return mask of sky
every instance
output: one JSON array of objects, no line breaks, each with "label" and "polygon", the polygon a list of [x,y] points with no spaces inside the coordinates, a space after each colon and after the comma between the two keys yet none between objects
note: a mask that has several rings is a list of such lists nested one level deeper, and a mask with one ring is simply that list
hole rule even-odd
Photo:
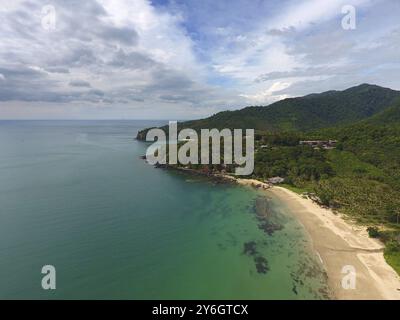
[{"label": "sky", "polygon": [[400,0],[153,0],[2,0],[0,6],[0,119],[160,119],[177,120],[202,118],[224,110],[234,110],[250,105],[267,105],[282,99],[331,90],[341,90],[364,82],[400,90]]}]

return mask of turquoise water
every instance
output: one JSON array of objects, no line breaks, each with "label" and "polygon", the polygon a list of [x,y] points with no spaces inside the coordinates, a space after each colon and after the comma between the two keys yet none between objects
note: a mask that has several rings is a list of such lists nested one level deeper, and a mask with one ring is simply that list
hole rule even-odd
[{"label": "turquoise water", "polygon": [[[318,299],[326,297],[325,276],[300,225],[291,218],[286,207],[276,199],[244,187],[216,184],[203,179],[154,168],[138,158],[145,153],[146,144],[133,139],[138,129],[162,123],[156,122],[124,121],[2,121],[0,125],[0,298],[67,299]],[[57,273],[57,290],[46,291],[41,288],[41,267],[48,264],[54,265]],[[273,228],[260,228],[262,223]],[[268,219],[260,218],[268,214]]]}]

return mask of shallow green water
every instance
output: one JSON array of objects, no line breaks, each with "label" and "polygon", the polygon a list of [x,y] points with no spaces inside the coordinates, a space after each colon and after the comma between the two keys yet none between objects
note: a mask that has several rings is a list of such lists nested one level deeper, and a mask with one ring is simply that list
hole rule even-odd
[{"label": "shallow green water", "polygon": [[[97,121],[35,122],[0,122],[0,298],[54,298],[171,299],[303,299],[324,298],[326,289],[324,275],[300,225],[290,217],[285,206],[270,195],[268,200],[253,190],[237,186],[217,185],[205,180],[151,167],[138,157],[145,152],[146,144],[133,140],[137,130],[156,123],[129,121]],[[41,288],[41,267],[48,264],[54,265],[57,272],[57,290],[46,291]],[[269,234],[261,228],[255,207],[268,212],[268,223],[283,228]],[[267,269],[265,274],[256,268],[260,262]]]}]

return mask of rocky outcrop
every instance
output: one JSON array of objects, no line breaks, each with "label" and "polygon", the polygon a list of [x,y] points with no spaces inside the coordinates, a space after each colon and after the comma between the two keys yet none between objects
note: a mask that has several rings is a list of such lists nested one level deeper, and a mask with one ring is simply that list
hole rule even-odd
[{"label": "rocky outcrop", "polygon": [[147,132],[151,129],[153,128],[148,128],[143,130],[142,130],[137,133],[136,138],[138,140],[142,141],[146,141],[146,138]]}]

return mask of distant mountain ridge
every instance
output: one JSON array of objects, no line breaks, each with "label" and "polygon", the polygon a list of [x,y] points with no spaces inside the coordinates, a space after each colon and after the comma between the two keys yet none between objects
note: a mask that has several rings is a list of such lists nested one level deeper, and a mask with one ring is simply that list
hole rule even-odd
[{"label": "distant mountain ridge", "polygon": [[[267,106],[251,106],[240,110],[232,111],[223,111],[204,119],[198,120],[186,121],[179,124],[180,128],[192,128],[196,130],[204,128],[215,128],[219,129],[226,128],[253,128],[260,131],[307,131],[330,127],[355,123],[378,114],[394,104],[397,99],[400,99],[400,91],[369,84],[363,84],[341,91],[331,91],[315,94],[310,94],[302,97],[290,98],[279,101]],[[143,139],[147,129],[138,133],[138,139]]]},{"label": "distant mountain ridge", "polygon": [[337,125],[353,123],[372,116],[384,110],[394,103],[395,99],[400,98],[400,91],[396,91],[391,89],[368,84],[367,83],[341,91],[329,91],[317,94],[312,94],[302,97],[284,99],[268,106],[260,107],[247,107],[243,109],[235,111],[223,111],[205,119],[183,122],[182,126],[195,129],[215,127],[219,129],[226,128],[253,128],[257,130],[288,131],[296,130],[299,131],[305,131]]}]

